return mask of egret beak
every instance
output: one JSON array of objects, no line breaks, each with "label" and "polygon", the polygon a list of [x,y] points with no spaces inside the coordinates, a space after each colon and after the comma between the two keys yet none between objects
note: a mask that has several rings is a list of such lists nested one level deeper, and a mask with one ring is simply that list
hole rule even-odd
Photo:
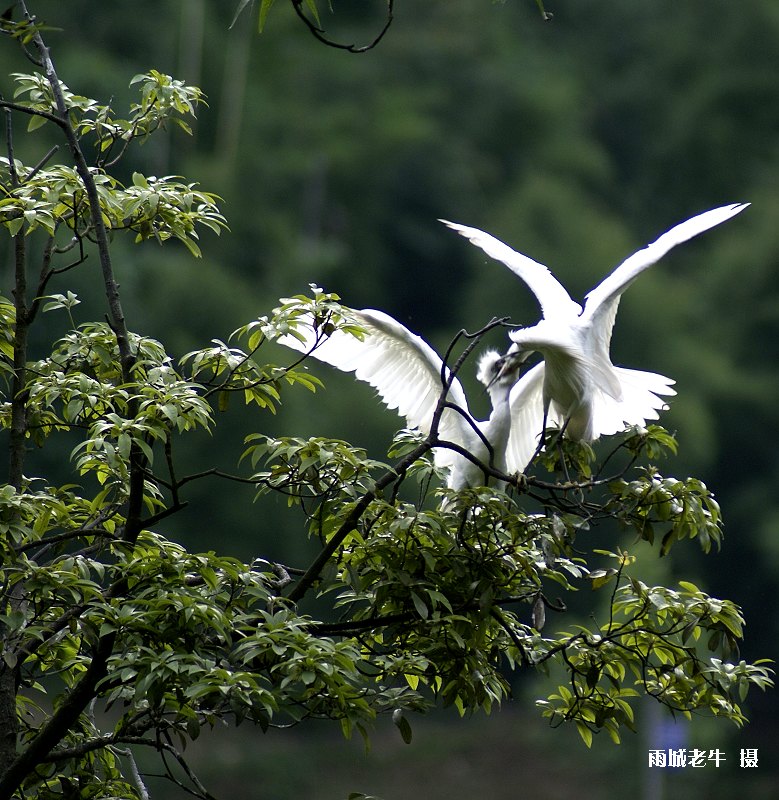
[{"label": "egret beak", "polygon": [[524,362],[525,358],[509,352],[503,357],[500,370],[499,371],[497,377],[501,378],[506,375],[517,370]]},{"label": "egret beak", "polygon": [[512,353],[509,351],[506,355],[502,356],[498,363],[499,367],[495,375],[486,387],[487,390],[494,384],[506,376],[518,370],[525,358],[519,358],[517,353]]},{"label": "egret beak", "polygon": [[526,361],[532,351],[530,350],[524,349],[514,341],[509,348],[506,354],[506,358],[510,356],[519,359],[520,363]]},{"label": "egret beak", "polygon": [[504,358],[512,358],[514,364],[520,366],[520,375],[523,370],[521,368],[529,368],[528,360],[533,351],[521,348],[517,343],[512,343]]}]

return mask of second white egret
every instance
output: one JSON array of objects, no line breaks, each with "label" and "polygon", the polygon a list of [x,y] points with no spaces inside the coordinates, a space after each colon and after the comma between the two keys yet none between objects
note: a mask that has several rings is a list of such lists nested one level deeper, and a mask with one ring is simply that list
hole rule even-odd
[{"label": "second white egret", "polygon": [[[345,309],[348,316],[366,332],[362,338],[338,329],[326,334],[308,318],[298,323],[296,329],[301,338],[288,334],[277,340],[283,345],[308,354],[345,372],[353,372],[356,378],[373,386],[387,407],[405,417],[407,426],[429,434],[436,407],[444,390],[442,375],[449,376],[440,357],[429,344],[386,313],[370,309]],[[463,387],[456,377],[452,379],[438,429],[438,439],[453,444],[472,455],[480,462],[508,474],[523,471],[535,448],[535,432],[542,423],[541,391],[544,367],[538,364],[518,381],[522,358],[513,354],[501,356],[496,351],[486,351],[479,360],[477,377],[486,386],[492,405],[492,413],[486,421],[477,421],[471,416]],[[435,465],[448,469],[447,487],[457,490],[486,484],[485,473],[479,466],[456,450],[442,446],[435,449]]]}]

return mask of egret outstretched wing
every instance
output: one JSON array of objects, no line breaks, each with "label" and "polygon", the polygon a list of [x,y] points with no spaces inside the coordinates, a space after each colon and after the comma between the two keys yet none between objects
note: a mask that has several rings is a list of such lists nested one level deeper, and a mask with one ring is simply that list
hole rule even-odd
[{"label": "egret outstretched wing", "polygon": [[551,316],[564,310],[576,314],[581,313],[581,307],[573,301],[567,291],[545,266],[516,251],[493,236],[478,229],[441,219],[440,221],[466,238],[473,244],[481,249],[490,257],[502,263],[524,281],[535,295],[541,307],[544,317]]},{"label": "egret outstretched wing", "polygon": [[652,243],[630,256],[617,267],[596,287],[587,294],[583,316],[585,320],[609,314],[611,324],[605,325],[610,331],[617,308],[610,307],[639,274],[659,260],[673,248],[730,219],[745,209],[750,204],[740,203],[720,207],[704,212],[673,227]]},{"label": "egret outstretched wing", "polygon": [[[526,372],[512,388],[509,400],[511,416],[511,428],[506,451],[507,472],[511,474],[524,471],[538,447],[540,437],[543,432],[543,388],[545,365],[543,361]],[[556,419],[550,419],[549,423],[560,424]]]},{"label": "egret outstretched wing", "polygon": [[[311,319],[298,323],[297,331],[304,336],[303,342],[290,334],[278,339],[281,344],[306,353],[345,372],[353,372],[358,379],[374,387],[386,405],[406,419],[407,426],[429,433],[433,415],[443,391],[441,358],[424,340],[390,316],[378,310],[368,309],[359,310],[349,309],[347,314],[366,331],[362,339],[338,329],[327,336],[315,328]],[[443,414],[439,428],[439,436],[445,440],[462,441],[464,427],[468,425],[464,416],[448,408]],[[447,398],[465,413],[469,413],[465,394],[459,379],[453,378]],[[442,452],[440,461],[447,459]]]}]

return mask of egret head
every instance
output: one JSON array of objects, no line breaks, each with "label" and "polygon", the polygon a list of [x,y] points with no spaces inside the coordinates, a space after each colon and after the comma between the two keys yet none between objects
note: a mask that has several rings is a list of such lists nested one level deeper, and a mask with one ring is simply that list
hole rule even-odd
[{"label": "egret head", "polygon": [[496,384],[500,385],[511,386],[515,383],[519,375],[521,364],[525,358],[519,358],[510,352],[502,356],[495,350],[491,349],[484,352],[478,361],[477,377],[480,382],[484,384],[487,389]]}]

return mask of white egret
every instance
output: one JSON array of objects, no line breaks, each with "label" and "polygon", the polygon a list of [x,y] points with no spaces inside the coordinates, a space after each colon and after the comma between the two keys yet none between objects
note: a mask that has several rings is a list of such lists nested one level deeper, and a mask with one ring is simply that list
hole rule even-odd
[{"label": "white egret", "polygon": [[[429,434],[434,413],[444,388],[442,381],[443,361],[430,345],[390,316],[380,311],[347,309],[349,321],[359,324],[366,332],[362,339],[338,329],[327,335],[314,327],[310,319],[298,323],[297,330],[303,337],[303,341],[289,334],[279,338],[279,343],[310,355],[345,372],[353,372],[356,378],[373,386],[387,407],[405,417],[407,426]],[[438,438],[459,446],[483,463],[508,474],[523,471],[535,448],[535,432],[542,423],[541,387],[543,382],[543,365],[537,365],[518,381],[522,359],[490,350],[479,359],[477,378],[486,386],[492,405],[492,412],[488,420],[479,422],[472,418],[462,384],[454,376],[446,399],[459,410],[449,407],[444,409],[438,428]],[[448,469],[447,487],[455,490],[485,484],[484,470],[459,453],[444,446],[435,449],[435,465]],[[484,440],[490,444],[492,455]]]},{"label": "white egret", "polygon": [[441,220],[491,257],[503,263],[528,285],[541,306],[542,318],[537,325],[512,330],[509,335],[514,343],[508,351],[525,358],[533,351],[539,351],[544,359],[542,438],[547,422],[555,423],[572,439],[592,441],[601,435],[616,433],[631,425],[642,425],[667,407],[661,397],[675,394],[672,379],[653,373],[615,367],[610,358],[611,335],[621,295],[640,273],[656,262],[672,248],[729,219],[742,211],[749,204],[731,204],[702,213],[674,227],[651,244],[629,257],[588,294],[582,309],[545,266],[517,252],[494,237],[477,229]]}]

